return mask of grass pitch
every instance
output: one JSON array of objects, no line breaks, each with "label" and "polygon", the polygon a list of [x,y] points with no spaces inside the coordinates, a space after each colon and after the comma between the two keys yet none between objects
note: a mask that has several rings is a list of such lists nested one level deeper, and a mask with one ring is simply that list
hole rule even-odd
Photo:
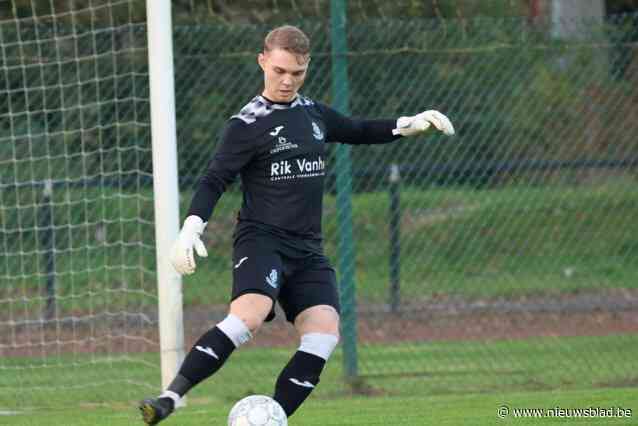
[{"label": "grass pitch", "polygon": [[[475,342],[440,342],[387,346],[365,346],[360,349],[360,369],[363,379],[362,394],[353,394],[342,380],[342,354],[338,350],[327,367],[321,383],[308,401],[291,420],[290,425],[429,425],[562,424],[570,420],[580,424],[635,424],[638,411],[638,377],[635,356],[638,351],[638,335],[616,335],[600,337],[545,338]],[[39,368],[28,367],[34,360],[22,358],[2,359],[0,366],[0,412],[18,412],[12,415],[0,415],[1,425],[134,425],[139,423],[135,406],[137,400],[157,393],[159,388],[158,354],[112,355],[51,359]],[[275,378],[295,348],[247,348],[239,351],[221,371],[189,393],[189,404],[163,425],[224,425],[225,416],[235,401],[248,394],[272,394]],[[511,408],[586,408],[591,407],[632,409],[632,418],[590,418],[580,419],[534,418],[497,417],[497,409],[504,404]],[[385,368],[378,366],[381,359]]]},{"label": "grass pitch", "polygon": [[[333,400],[313,400],[301,408],[289,421],[290,426],[338,426],[355,425],[456,426],[461,425],[492,426],[502,424],[533,425],[563,425],[567,424],[594,425],[625,425],[636,424],[638,412],[637,391],[633,388],[520,392],[504,394],[480,394],[458,395],[401,397],[352,397]],[[72,410],[60,410],[52,409],[45,412],[0,417],[0,424],[23,426],[59,425],[64,426],[127,426],[141,424],[133,407],[126,405],[105,405],[96,407],[83,407]],[[217,404],[206,401],[194,401],[161,424],[168,426],[192,426],[225,425],[230,403]],[[556,408],[620,407],[631,412],[633,416],[619,418],[601,417],[595,418],[515,417],[512,410],[526,408],[541,408],[550,409]],[[509,406],[513,413],[503,418],[499,417],[498,410],[505,405]]]}]

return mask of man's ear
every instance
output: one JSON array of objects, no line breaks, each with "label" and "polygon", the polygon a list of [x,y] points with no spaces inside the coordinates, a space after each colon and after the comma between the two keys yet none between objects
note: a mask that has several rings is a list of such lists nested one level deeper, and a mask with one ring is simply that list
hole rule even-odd
[{"label": "man's ear", "polygon": [[266,62],[265,54],[263,53],[259,53],[258,56],[258,63],[261,68],[261,69],[265,71],[265,60]]}]

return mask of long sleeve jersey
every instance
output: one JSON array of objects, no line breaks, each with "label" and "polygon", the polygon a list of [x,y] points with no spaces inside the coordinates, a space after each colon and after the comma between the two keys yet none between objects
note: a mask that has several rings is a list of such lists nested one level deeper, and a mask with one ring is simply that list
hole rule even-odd
[{"label": "long sleeve jersey", "polygon": [[298,95],[293,102],[286,104],[272,102],[262,96],[257,96],[228,121],[216,151],[206,171],[200,180],[187,215],[197,215],[207,222],[222,194],[239,173],[241,177],[243,192],[243,202],[238,217],[237,232],[252,226],[283,237],[315,241],[320,247],[322,238],[321,229],[322,204],[325,174],[327,166],[326,143],[367,144],[387,143],[399,138],[392,133],[396,120],[358,120],[349,118],[327,106]]}]

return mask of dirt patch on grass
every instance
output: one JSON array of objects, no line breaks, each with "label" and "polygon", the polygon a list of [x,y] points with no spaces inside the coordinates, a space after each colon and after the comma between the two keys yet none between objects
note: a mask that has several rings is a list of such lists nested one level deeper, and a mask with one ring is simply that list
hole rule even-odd
[{"label": "dirt patch on grass", "polygon": [[[401,311],[394,313],[389,311],[385,305],[367,305],[360,308],[358,314],[357,338],[361,345],[373,344],[439,341],[484,341],[506,339],[526,339],[535,337],[600,336],[615,334],[638,334],[638,291],[621,290],[597,294],[581,294],[508,300],[468,300],[448,298],[434,300],[414,301],[403,305]],[[0,335],[0,356],[29,356],[45,358],[67,353],[113,354],[117,353],[150,352],[159,350],[156,312],[123,315],[109,315],[83,317],[78,313],[70,317],[48,323],[34,320],[26,321],[3,322],[3,331]],[[186,347],[192,346],[196,339],[225,316],[226,306],[202,306],[187,308],[184,314]],[[254,340],[248,343],[248,347],[288,347],[297,345],[297,336],[291,325],[285,321],[282,312],[278,311],[277,319],[263,326]]]}]

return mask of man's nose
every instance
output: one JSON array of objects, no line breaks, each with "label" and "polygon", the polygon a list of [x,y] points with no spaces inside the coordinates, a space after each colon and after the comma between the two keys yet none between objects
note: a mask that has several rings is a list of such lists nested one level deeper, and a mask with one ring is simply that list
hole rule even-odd
[{"label": "man's nose", "polygon": [[282,83],[287,86],[291,86],[293,85],[293,81],[292,77],[288,76],[284,76]]}]

